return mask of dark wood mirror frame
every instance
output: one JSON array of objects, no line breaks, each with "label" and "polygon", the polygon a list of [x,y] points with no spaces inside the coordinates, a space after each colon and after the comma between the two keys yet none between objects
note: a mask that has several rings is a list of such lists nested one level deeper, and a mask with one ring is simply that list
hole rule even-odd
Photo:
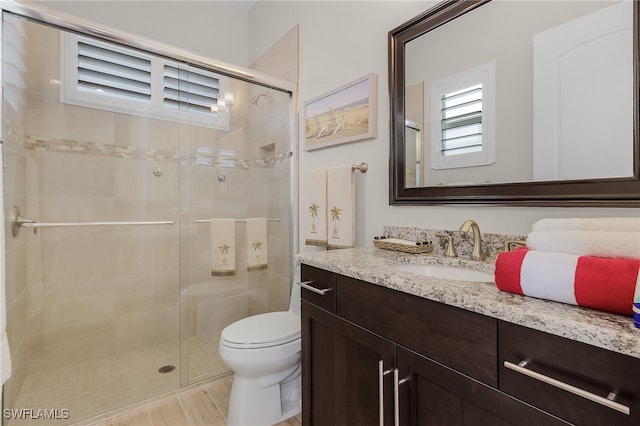
[{"label": "dark wood mirror frame", "polygon": [[633,88],[634,92],[633,135],[634,177],[618,178],[508,183],[473,186],[440,186],[409,188],[405,187],[405,143],[405,113],[404,102],[405,80],[405,44],[414,39],[490,1],[486,0],[446,0],[390,31],[388,36],[389,54],[390,125],[391,129],[389,178],[390,205],[434,205],[451,204],[565,207],[640,207],[640,84],[639,43],[640,2],[634,2],[633,57]]}]

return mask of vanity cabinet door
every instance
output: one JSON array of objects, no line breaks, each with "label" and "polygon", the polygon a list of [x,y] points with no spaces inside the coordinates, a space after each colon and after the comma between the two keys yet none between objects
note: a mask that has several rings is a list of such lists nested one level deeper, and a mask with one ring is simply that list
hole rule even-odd
[{"label": "vanity cabinet door", "polygon": [[405,426],[485,426],[509,426],[513,425],[526,426],[569,425],[565,422],[499,391],[494,388],[443,365],[400,346],[397,346],[397,358],[399,383],[399,411],[400,425]]},{"label": "vanity cabinet door", "polygon": [[[365,425],[369,426],[386,425],[393,425],[393,374],[381,374],[386,370],[392,370],[395,363],[395,344],[303,300],[301,304],[302,336],[302,383],[303,425],[311,426]],[[381,403],[383,410],[383,422],[380,421]],[[380,380],[384,384],[380,393]]]}]

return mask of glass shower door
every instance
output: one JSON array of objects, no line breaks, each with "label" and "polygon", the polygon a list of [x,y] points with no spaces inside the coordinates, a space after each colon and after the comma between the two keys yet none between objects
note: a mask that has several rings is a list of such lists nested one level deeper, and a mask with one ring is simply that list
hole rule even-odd
[{"label": "glass shower door", "polygon": [[[170,58],[64,31],[4,12],[3,21],[3,81],[5,236],[8,332],[14,372],[3,390],[4,409],[37,408],[63,414],[56,424],[68,424],[120,408],[207,379],[230,373],[217,351],[221,331],[232,322],[257,313],[288,310],[292,267],[292,93],[244,81]],[[234,276],[212,276],[212,240],[209,220],[217,218],[235,218],[233,251],[236,266]],[[266,242],[259,247],[265,251],[266,269],[248,268],[247,259],[254,247],[246,228],[246,218],[267,218]],[[30,424],[29,419],[7,423]]]},{"label": "glass shower door", "polygon": [[[51,27],[5,14],[3,21],[5,216],[9,219],[18,207],[22,217],[42,224],[38,229],[27,223],[14,234],[7,228],[6,236],[7,317],[14,372],[4,391],[5,408],[32,408],[65,410],[69,417],[61,423],[76,422],[180,387],[180,161],[180,124],[113,108],[90,107],[67,97],[68,75],[64,72],[70,47],[67,35]],[[89,40],[75,45],[86,70],[86,83],[77,94],[130,99],[129,93],[116,91],[121,81],[100,82],[116,72],[100,71],[106,56],[119,63],[121,49],[96,51]]]}]

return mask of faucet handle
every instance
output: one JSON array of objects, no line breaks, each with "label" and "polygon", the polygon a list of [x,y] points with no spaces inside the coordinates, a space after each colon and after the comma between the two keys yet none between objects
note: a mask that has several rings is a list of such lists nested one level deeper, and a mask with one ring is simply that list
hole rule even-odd
[{"label": "faucet handle", "polygon": [[443,234],[436,234],[437,237],[447,238],[447,246],[444,254],[446,258],[447,257],[457,257],[457,252],[456,254],[455,248],[453,244],[453,239],[451,235]]},{"label": "faucet handle", "polygon": [[524,240],[509,240],[505,242],[505,250],[503,251],[511,251],[515,245],[526,246],[526,241]]}]

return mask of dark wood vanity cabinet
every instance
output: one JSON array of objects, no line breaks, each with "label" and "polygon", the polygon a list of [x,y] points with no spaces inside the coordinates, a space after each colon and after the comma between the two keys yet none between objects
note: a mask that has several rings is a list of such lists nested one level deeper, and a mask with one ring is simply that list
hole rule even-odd
[{"label": "dark wood vanity cabinet", "polygon": [[[505,425],[623,425],[640,424],[637,414],[640,383],[640,360],[511,324],[458,308],[302,264],[302,280],[317,288],[332,288],[319,299],[316,292],[302,289],[302,350],[303,424],[307,426],[384,425],[500,426]],[[534,358],[540,360],[529,367],[595,394],[608,386],[619,393],[616,401],[632,410],[628,415],[536,380],[505,367],[504,361],[515,363]]]}]

